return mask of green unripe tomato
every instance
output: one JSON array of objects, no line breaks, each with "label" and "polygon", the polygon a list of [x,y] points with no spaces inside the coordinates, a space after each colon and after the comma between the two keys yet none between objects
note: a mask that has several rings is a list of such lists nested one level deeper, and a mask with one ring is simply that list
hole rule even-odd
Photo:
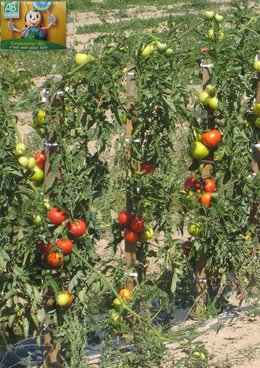
[{"label": "green unripe tomato", "polygon": [[44,177],[44,171],[37,166],[36,165],[33,169],[33,173],[30,177],[30,180],[37,182],[39,182],[43,181]]},{"label": "green unripe tomato", "polygon": [[214,39],[214,30],[213,29],[209,29],[208,32],[208,38],[213,39]]},{"label": "green unripe tomato", "polygon": [[94,60],[94,57],[92,55],[88,54],[81,53],[77,53],[75,56],[75,62],[77,65],[81,65],[93,60]]},{"label": "green unripe tomato", "polygon": [[219,23],[223,22],[224,18],[222,15],[216,14],[215,17],[216,21]]},{"label": "green unripe tomato", "polygon": [[42,223],[42,219],[40,215],[33,215],[33,219],[35,224],[38,225],[40,225]]},{"label": "green unripe tomato", "polygon": [[253,67],[256,72],[260,72],[260,60],[255,60],[253,64]]},{"label": "green unripe tomato", "polygon": [[218,98],[216,97],[210,97],[208,101],[208,103],[211,108],[212,109],[216,111],[219,110],[219,105]]},{"label": "green unripe tomato", "polygon": [[195,237],[198,237],[200,235],[201,231],[201,227],[195,224],[191,223],[188,226],[188,230],[189,234]]},{"label": "green unripe tomato", "polygon": [[23,156],[25,153],[27,148],[26,148],[25,144],[21,143],[17,143],[19,144],[16,144],[16,147],[15,152],[16,156]]},{"label": "green unripe tomato", "polygon": [[203,91],[199,93],[199,99],[201,103],[205,106],[206,105],[208,105],[209,94],[205,91]]},{"label": "green unripe tomato", "polygon": [[215,95],[216,90],[214,86],[210,84],[208,84],[205,89],[205,90],[211,97]]},{"label": "green unripe tomato", "polygon": [[46,199],[48,198],[44,199],[43,204],[46,209],[49,210],[51,209],[51,206],[48,199]]},{"label": "green unripe tomato", "polygon": [[18,160],[18,161],[22,167],[27,168],[28,168],[28,158],[24,156],[20,156]]},{"label": "green unripe tomato", "polygon": [[167,50],[166,48],[165,55],[168,57],[172,56],[174,52],[173,49],[169,48]]},{"label": "green unripe tomato", "polygon": [[260,128],[260,117],[259,117],[255,120],[255,124],[256,128]]},{"label": "green unripe tomato", "polygon": [[34,157],[30,157],[28,160],[28,166],[27,164],[28,169],[33,169],[36,163],[35,158]]},{"label": "green unripe tomato", "polygon": [[69,301],[69,294],[65,292],[59,292],[57,296],[57,304],[62,307],[67,306],[67,305]]},{"label": "green unripe tomato", "polygon": [[154,230],[152,228],[148,228],[146,229],[140,234],[139,241],[142,242],[146,242],[148,240],[152,239],[154,235]]},{"label": "green unripe tomato", "polygon": [[167,48],[167,44],[163,43],[162,43],[159,41],[157,41],[155,45],[158,50],[161,51],[165,51]]},{"label": "green unripe tomato", "polygon": [[112,304],[113,304],[113,306],[117,311],[121,309],[122,308],[122,304],[120,300],[117,298],[115,298]]},{"label": "green unripe tomato", "polygon": [[40,109],[40,110],[37,111],[36,120],[36,125],[42,126],[41,125],[45,124],[46,112]]},{"label": "green unripe tomato", "polygon": [[221,31],[219,31],[218,34],[218,39],[221,40],[224,38],[224,33]]},{"label": "green unripe tomato", "polygon": [[153,44],[149,44],[142,50],[141,55],[144,59],[145,58],[151,55],[154,51],[154,46]]},{"label": "green unripe tomato", "polygon": [[253,107],[253,112],[255,116],[260,117],[260,103],[256,103]]},{"label": "green unripe tomato", "polygon": [[215,14],[214,13],[213,11],[206,10],[204,13],[204,17],[208,20],[212,20],[213,19]]},{"label": "green unripe tomato", "polygon": [[123,322],[123,318],[120,313],[116,312],[117,311],[112,311],[110,315],[110,322],[112,326],[116,327],[122,323]]}]

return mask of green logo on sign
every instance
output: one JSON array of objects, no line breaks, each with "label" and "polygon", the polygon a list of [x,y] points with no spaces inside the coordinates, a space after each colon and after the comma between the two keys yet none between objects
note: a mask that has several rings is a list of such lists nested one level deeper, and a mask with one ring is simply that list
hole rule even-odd
[{"label": "green logo on sign", "polygon": [[18,18],[20,17],[19,10],[19,1],[4,1],[4,18]]}]

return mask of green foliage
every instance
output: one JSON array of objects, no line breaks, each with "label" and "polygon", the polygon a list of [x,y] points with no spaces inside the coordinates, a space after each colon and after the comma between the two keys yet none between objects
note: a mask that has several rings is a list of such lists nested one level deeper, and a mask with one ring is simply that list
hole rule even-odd
[{"label": "green foliage", "polygon": [[[246,292],[251,274],[259,282],[259,237],[257,224],[248,223],[250,211],[259,195],[259,176],[252,177],[250,144],[259,141],[259,132],[254,126],[253,104],[257,80],[252,64],[259,42],[258,19],[246,0],[234,5],[234,10],[223,25],[194,18],[168,18],[167,29],[159,33],[152,32],[99,36],[88,51],[94,59],[74,69],[74,55],[68,54],[56,70],[63,74],[59,83],[49,79],[44,86],[49,89],[51,99],[49,104],[38,103],[34,106],[33,117],[40,108],[46,112],[46,126],[35,128],[52,145],[48,152],[51,167],[46,169],[45,183],[38,186],[29,181],[30,172],[21,168],[15,155],[15,145],[19,136],[16,131],[16,123],[10,112],[10,96],[30,90],[35,70],[29,72],[10,69],[10,59],[4,58],[6,74],[3,78],[5,90],[1,90],[0,101],[0,184],[1,230],[0,269],[2,274],[0,281],[0,316],[2,340],[16,340],[19,336],[40,335],[46,312],[45,300],[53,296],[54,302],[51,315],[54,336],[61,339],[68,352],[68,366],[84,367],[84,336],[91,337],[98,330],[104,331],[106,347],[102,356],[101,366],[144,367],[162,365],[165,348],[163,335],[169,326],[161,327],[164,321],[160,317],[165,310],[172,314],[172,301],[185,306],[192,301],[192,273],[194,264],[202,252],[207,252],[207,268],[223,288],[229,271],[234,274],[241,289]],[[139,278],[135,293],[129,305],[142,319],[142,324],[125,311],[120,312],[119,326],[111,325],[111,306],[115,295],[99,274],[106,276],[117,290],[125,285],[124,260],[120,253],[124,231],[116,222],[117,212],[124,209],[127,194],[130,210],[142,214],[147,225],[153,227],[156,237],[148,242],[136,244],[139,260],[138,273],[151,261],[156,265],[145,281]],[[216,126],[222,133],[222,141],[216,150],[212,173],[218,187],[212,208],[201,207],[196,193],[192,198],[182,188],[188,170],[195,176],[201,176],[201,162],[188,158],[187,150],[195,135]],[[71,237],[67,225],[68,219],[84,218],[88,226],[87,233],[78,239],[73,239],[76,252],[65,256],[64,266],[52,270],[39,250],[42,243],[55,245],[58,238]],[[211,83],[215,85],[220,103],[220,111],[213,112],[199,103],[194,83],[199,81],[200,47],[209,47],[206,57],[215,66],[210,71]],[[191,240],[192,251],[187,258],[182,251],[183,235],[189,219],[201,221],[203,226],[199,237]],[[65,211],[67,218],[61,225],[55,226],[48,221],[46,209],[43,204],[48,196],[51,205]],[[130,336],[135,348],[129,355],[113,349],[113,334]],[[132,63],[135,67],[136,94],[128,96],[124,69]],[[58,307],[54,301],[59,290],[67,290],[76,297],[69,309]],[[174,50],[172,54],[157,50],[145,57],[141,54],[146,46],[155,47],[157,40]],[[196,360],[191,346],[187,357],[178,366],[201,367],[208,363]],[[133,123],[132,142],[125,139],[125,117]],[[145,176],[140,167],[143,162],[150,162],[156,171]],[[225,33],[223,39],[207,37],[208,28],[213,28],[216,36],[220,30]],[[214,299],[208,305],[207,316],[216,314],[218,310]],[[108,240],[107,248],[100,251],[98,241],[104,238]],[[36,225],[33,215],[40,215],[42,222]],[[55,98],[59,91],[64,91],[64,98]],[[150,323],[159,318],[158,328]],[[153,307],[154,299],[158,301],[157,311]],[[107,315],[100,320],[97,316],[101,313]],[[34,99],[40,100],[39,94],[34,94]],[[91,267],[86,268],[85,259]]]}]

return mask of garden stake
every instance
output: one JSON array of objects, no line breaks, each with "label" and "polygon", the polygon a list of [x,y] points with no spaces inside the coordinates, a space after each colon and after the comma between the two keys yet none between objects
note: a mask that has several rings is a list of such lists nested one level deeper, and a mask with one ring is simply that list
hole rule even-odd
[{"label": "garden stake", "polygon": [[[249,224],[252,224],[256,226],[259,224],[259,216],[260,202],[258,198],[254,203],[250,212],[249,220]],[[253,171],[256,175],[259,171],[260,163],[260,148],[258,147],[252,146],[252,155],[253,157],[252,166]],[[249,288],[250,288],[252,293],[256,294],[257,293],[256,282],[254,275],[250,275]],[[258,77],[257,87],[256,94],[256,98],[255,103],[260,103],[260,72],[257,73]],[[257,257],[256,250],[254,250],[252,256],[252,258],[256,260]],[[258,60],[260,60],[260,52],[259,50],[257,57],[258,55]],[[254,142],[254,144],[260,144],[259,140],[258,142]]]},{"label": "garden stake", "polygon": [[[126,283],[126,288],[133,292],[135,284],[135,272],[137,260],[136,253],[136,243],[130,243],[125,240],[125,252],[126,272],[127,276]],[[135,65],[131,64],[127,66],[126,78],[127,76],[127,97],[136,97],[136,88],[135,75],[134,77],[135,71]],[[130,142],[126,147],[126,181],[129,174],[129,160],[131,156],[131,141],[132,135],[133,127],[131,119],[127,115],[126,130],[126,141]],[[133,199],[131,193],[127,192],[126,195],[126,207],[127,211],[132,212],[133,210]],[[128,106],[128,109],[131,109],[133,105],[131,102]]]},{"label": "garden stake", "polygon": [[[200,255],[198,260],[196,260],[195,267],[195,279],[194,277],[196,293],[197,300],[197,304],[195,308],[195,315],[200,315],[202,311],[203,306],[206,301],[206,296],[209,282],[208,277],[206,270],[207,255],[203,251]],[[202,85],[203,91],[207,85],[210,81],[210,77],[209,68],[212,67],[210,61],[204,58],[201,65],[202,69]],[[202,171],[202,178],[209,177],[211,172],[211,163],[204,163]],[[212,128],[214,123],[214,118],[210,116],[209,120],[209,124]],[[211,113],[210,108],[207,108],[208,113]]]},{"label": "garden stake", "polygon": [[[53,336],[51,328],[51,319],[49,313],[53,307],[55,301],[54,296],[47,298],[44,306],[46,315],[45,320],[45,325],[46,329],[44,335],[43,358],[43,368],[57,368],[62,366],[60,353],[61,349],[61,345],[59,341],[53,344]],[[47,188],[52,180],[52,174],[51,169],[50,160],[52,153],[58,149],[58,146],[55,146],[55,138],[50,136],[49,127],[48,126],[47,136],[49,145],[45,145],[45,151],[46,157],[44,170],[45,172],[44,184]],[[50,288],[46,288],[44,291],[45,295],[51,296],[54,294]],[[56,175],[57,179],[61,179],[61,175],[59,170],[57,170]],[[58,103],[55,96],[52,100],[52,104]],[[57,124],[60,124],[60,118],[56,117]]]}]

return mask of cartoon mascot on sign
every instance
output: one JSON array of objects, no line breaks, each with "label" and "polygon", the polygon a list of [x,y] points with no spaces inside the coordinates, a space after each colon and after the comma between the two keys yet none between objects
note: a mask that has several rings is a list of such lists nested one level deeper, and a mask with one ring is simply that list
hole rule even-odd
[{"label": "cartoon mascot on sign", "polygon": [[8,21],[8,28],[13,31],[21,33],[21,38],[35,39],[42,40],[46,40],[47,38],[47,30],[56,23],[56,18],[54,14],[50,14],[49,19],[49,23],[47,27],[43,27],[42,25],[43,21],[43,17],[42,13],[37,10],[30,10],[25,16],[25,25],[23,29],[17,29],[12,21]]}]

